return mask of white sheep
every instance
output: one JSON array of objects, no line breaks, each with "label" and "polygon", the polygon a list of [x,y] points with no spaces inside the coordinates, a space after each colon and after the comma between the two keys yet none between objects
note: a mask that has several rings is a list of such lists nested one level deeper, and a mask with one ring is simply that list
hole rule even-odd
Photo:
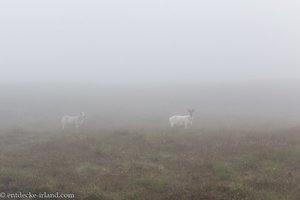
[{"label": "white sheep", "polygon": [[85,113],[83,112],[82,111],[79,115],[75,116],[66,115],[61,118],[62,131],[63,130],[64,130],[66,125],[74,125],[77,130],[83,123],[85,119]]},{"label": "white sheep", "polygon": [[189,128],[187,127],[192,126],[193,118],[193,112],[196,110],[192,109],[188,109],[188,111],[189,115],[182,115],[184,116],[175,115],[169,118],[169,120],[171,128],[175,127],[176,126],[184,126],[184,128]]}]

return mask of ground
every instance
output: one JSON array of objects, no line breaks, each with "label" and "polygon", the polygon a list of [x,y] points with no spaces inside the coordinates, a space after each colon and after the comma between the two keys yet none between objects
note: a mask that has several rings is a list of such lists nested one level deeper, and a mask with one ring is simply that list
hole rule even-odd
[{"label": "ground", "polygon": [[300,199],[300,129],[286,130],[225,129],[206,130],[202,129],[137,129],[125,128],[113,130],[81,130],[77,132],[72,130],[64,131],[41,131],[14,129],[1,131],[0,139],[0,190],[7,193],[20,192],[49,192],[74,193],[77,199],[130,200],[221,200],[293,200]]}]

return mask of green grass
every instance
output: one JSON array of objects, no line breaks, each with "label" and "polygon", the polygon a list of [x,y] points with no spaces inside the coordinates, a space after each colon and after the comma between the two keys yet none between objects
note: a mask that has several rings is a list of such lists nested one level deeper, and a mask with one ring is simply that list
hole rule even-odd
[{"label": "green grass", "polygon": [[166,184],[165,182],[158,177],[145,176],[136,180],[136,185],[137,185],[146,189],[156,192],[163,192],[165,190]]},{"label": "green grass", "polygon": [[253,130],[199,130],[195,129],[183,130],[167,130],[147,129],[141,130],[123,129],[115,130],[99,130],[59,133],[19,130],[15,133],[11,131],[2,131],[0,135],[2,139],[0,145],[0,191],[8,192],[45,191],[52,192],[75,193],[78,199],[137,200],[205,199],[210,200],[266,200],[294,200],[299,199],[300,173],[298,169],[300,165],[300,134],[289,134],[285,132],[268,132]]},{"label": "green grass", "polygon": [[233,170],[227,165],[223,163],[215,163],[213,166],[213,171],[216,176],[221,180],[228,180],[232,178],[234,174],[233,175]]}]

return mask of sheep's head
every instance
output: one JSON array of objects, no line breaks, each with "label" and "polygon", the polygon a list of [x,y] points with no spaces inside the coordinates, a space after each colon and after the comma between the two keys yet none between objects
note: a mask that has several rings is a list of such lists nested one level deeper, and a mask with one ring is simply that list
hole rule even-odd
[{"label": "sheep's head", "polygon": [[85,120],[85,116],[86,116],[84,112],[81,112],[79,116],[81,123]]},{"label": "sheep's head", "polygon": [[190,116],[193,116],[193,113],[196,111],[193,109],[188,109],[188,112]]}]

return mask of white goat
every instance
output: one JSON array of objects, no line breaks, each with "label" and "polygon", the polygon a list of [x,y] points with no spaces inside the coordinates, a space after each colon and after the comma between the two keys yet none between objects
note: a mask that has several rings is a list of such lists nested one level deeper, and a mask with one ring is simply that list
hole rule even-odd
[{"label": "white goat", "polygon": [[188,111],[189,115],[180,116],[176,115],[173,116],[169,118],[169,120],[171,128],[173,128],[175,126],[184,126],[184,128],[187,128],[192,125],[193,119],[193,112],[196,110],[192,109],[188,109]]},{"label": "white goat", "polygon": [[66,125],[74,125],[77,130],[83,123],[85,119],[85,114],[86,113],[82,112],[80,114],[76,116],[72,116],[66,115],[61,118],[62,131],[63,130],[64,130]]}]

